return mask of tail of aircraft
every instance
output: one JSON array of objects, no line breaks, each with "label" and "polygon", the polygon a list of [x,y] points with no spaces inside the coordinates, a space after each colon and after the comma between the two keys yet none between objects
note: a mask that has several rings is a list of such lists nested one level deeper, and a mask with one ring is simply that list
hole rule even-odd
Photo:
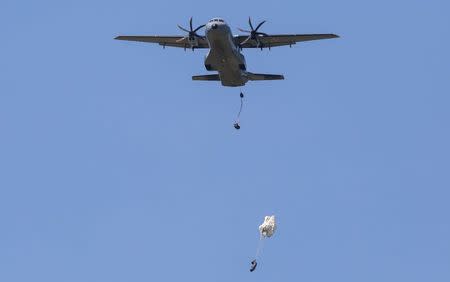
[{"label": "tail of aircraft", "polygon": [[213,74],[209,75],[202,75],[192,76],[192,80],[209,81],[220,81],[220,76],[217,74]]},{"label": "tail of aircraft", "polygon": [[[248,72],[244,72],[243,74],[248,80],[252,81],[273,80],[283,80],[284,76],[283,75],[273,74],[260,74]],[[192,76],[192,80],[203,81],[219,81],[221,80],[219,74],[213,74],[209,75],[202,75]]]},{"label": "tail of aircraft", "polygon": [[260,74],[248,72],[245,73],[245,74],[250,81],[269,80],[284,80],[284,76],[283,75],[273,74]]}]

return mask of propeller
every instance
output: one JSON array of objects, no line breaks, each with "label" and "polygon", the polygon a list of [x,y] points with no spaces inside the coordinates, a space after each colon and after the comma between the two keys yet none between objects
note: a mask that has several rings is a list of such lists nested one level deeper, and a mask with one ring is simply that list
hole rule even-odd
[{"label": "propeller", "polygon": [[254,28],[250,17],[249,18],[248,22],[251,30],[246,30],[238,28],[241,32],[249,33],[249,36],[240,44],[243,45],[249,41],[250,40],[254,40],[256,43],[258,48],[261,44],[259,37],[262,36],[268,36],[268,34],[261,32],[258,31],[261,26],[266,22],[265,20],[261,22]]},{"label": "propeller", "polygon": [[[186,40],[184,39],[188,39],[191,43],[192,42],[197,38],[204,38],[204,37],[197,34],[197,31],[206,26],[205,25],[205,24],[199,26],[195,29],[193,29],[193,24],[192,22],[193,18],[191,17],[189,21],[189,24],[190,30],[187,29],[179,25],[177,25],[179,29],[180,29],[188,33],[188,35],[182,38],[177,40],[176,42],[180,42]],[[193,45],[192,47],[194,47]]]}]

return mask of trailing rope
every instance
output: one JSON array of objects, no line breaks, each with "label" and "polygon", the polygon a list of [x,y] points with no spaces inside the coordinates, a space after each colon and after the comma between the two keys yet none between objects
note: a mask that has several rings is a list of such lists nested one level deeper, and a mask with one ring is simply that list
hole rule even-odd
[{"label": "trailing rope", "polygon": [[243,107],[243,103],[244,95],[241,91],[240,96],[240,108],[238,113],[237,116],[236,120],[234,124],[235,129],[240,129],[240,126],[239,121],[240,117]]}]

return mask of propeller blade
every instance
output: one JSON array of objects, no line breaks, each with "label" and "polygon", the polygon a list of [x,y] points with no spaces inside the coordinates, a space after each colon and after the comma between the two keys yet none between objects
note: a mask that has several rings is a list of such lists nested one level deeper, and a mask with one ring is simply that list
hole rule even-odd
[{"label": "propeller blade", "polygon": [[179,29],[183,30],[184,31],[189,33],[190,31],[186,29],[179,25],[177,25]]},{"label": "propeller blade", "polygon": [[189,37],[185,37],[181,38],[175,41],[178,43],[183,41],[187,39]]},{"label": "propeller blade", "polygon": [[247,33],[252,33],[250,30],[242,29],[243,28],[238,28],[239,31]]},{"label": "propeller blade", "polygon": [[251,20],[250,16],[249,18],[249,22],[248,20],[249,26],[250,26],[252,31],[254,30]]},{"label": "propeller blade", "polygon": [[236,28],[240,31],[246,33],[251,33],[251,31],[242,29],[240,28]]},{"label": "propeller blade", "polygon": [[204,24],[200,26],[195,29],[194,32],[196,32],[207,25]]},{"label": "propeller blade", "polygon": [[258,37],[256,37],[256,40],[255,38],[257,48],[259,48],[261,44],[261,43]]},{"label": "propeller blade", "polygon": [[253,31],[258,31],[258,30],[266,21],[265,20],[263,21],[257,25],[256,29]]},{"label": "propeller blade", "polygon": [[[190,41],[194,41],[195,37],[196,38],[204,39],[206,37],[198,35],[196,32],[207,25],[204,24],[199,26],[194,30],[193,27],[193,17],[190,17],[189,22],[189,26],[190,30],[187,29],[179,25],[177,25],[179,29],[187,33],[187,35],[175,41],[178,43],[181,42],[188,40],[190,42],[189,43],[194,44]],[[192,48],[196,47],[196,46],[192,46]],[[197,45],[197,43],[196,42],[195,45]]]},{"label": "propeller blade", "polygon": [[250,36],[246,38],[240,45],[245,45],[251,38],[251,36]]}]

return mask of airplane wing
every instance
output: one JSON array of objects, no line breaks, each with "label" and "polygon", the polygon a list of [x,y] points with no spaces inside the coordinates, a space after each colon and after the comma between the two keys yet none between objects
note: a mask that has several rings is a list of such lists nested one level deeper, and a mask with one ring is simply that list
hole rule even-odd
[{"label": "airplane wing", "polygon": [[241,36],[235,36],[235,42],[243,48],[268,48],[280,46],[293,45],[299,42],[315,40],[328,39],[337,38],[340,36],[333,34],[288,34],[286,35],[272,35],[262,36],[258,37],[260,44],[259,44],[254,40],[249,40],[241,45],[248,37],[247,35]]},{"label": "airplane wing", "polygon": [[[192,47],[191,43],[187,37],[181,36],[118,36],[114,39],[118,40],[133,41],[149,43],[156,43],[163,46],[175,47],[184,48],[190,48]],[[193,47],[197,49],[200,48],[209,48],[208,42],[203,38],[196,38],[197,42]]]}]

